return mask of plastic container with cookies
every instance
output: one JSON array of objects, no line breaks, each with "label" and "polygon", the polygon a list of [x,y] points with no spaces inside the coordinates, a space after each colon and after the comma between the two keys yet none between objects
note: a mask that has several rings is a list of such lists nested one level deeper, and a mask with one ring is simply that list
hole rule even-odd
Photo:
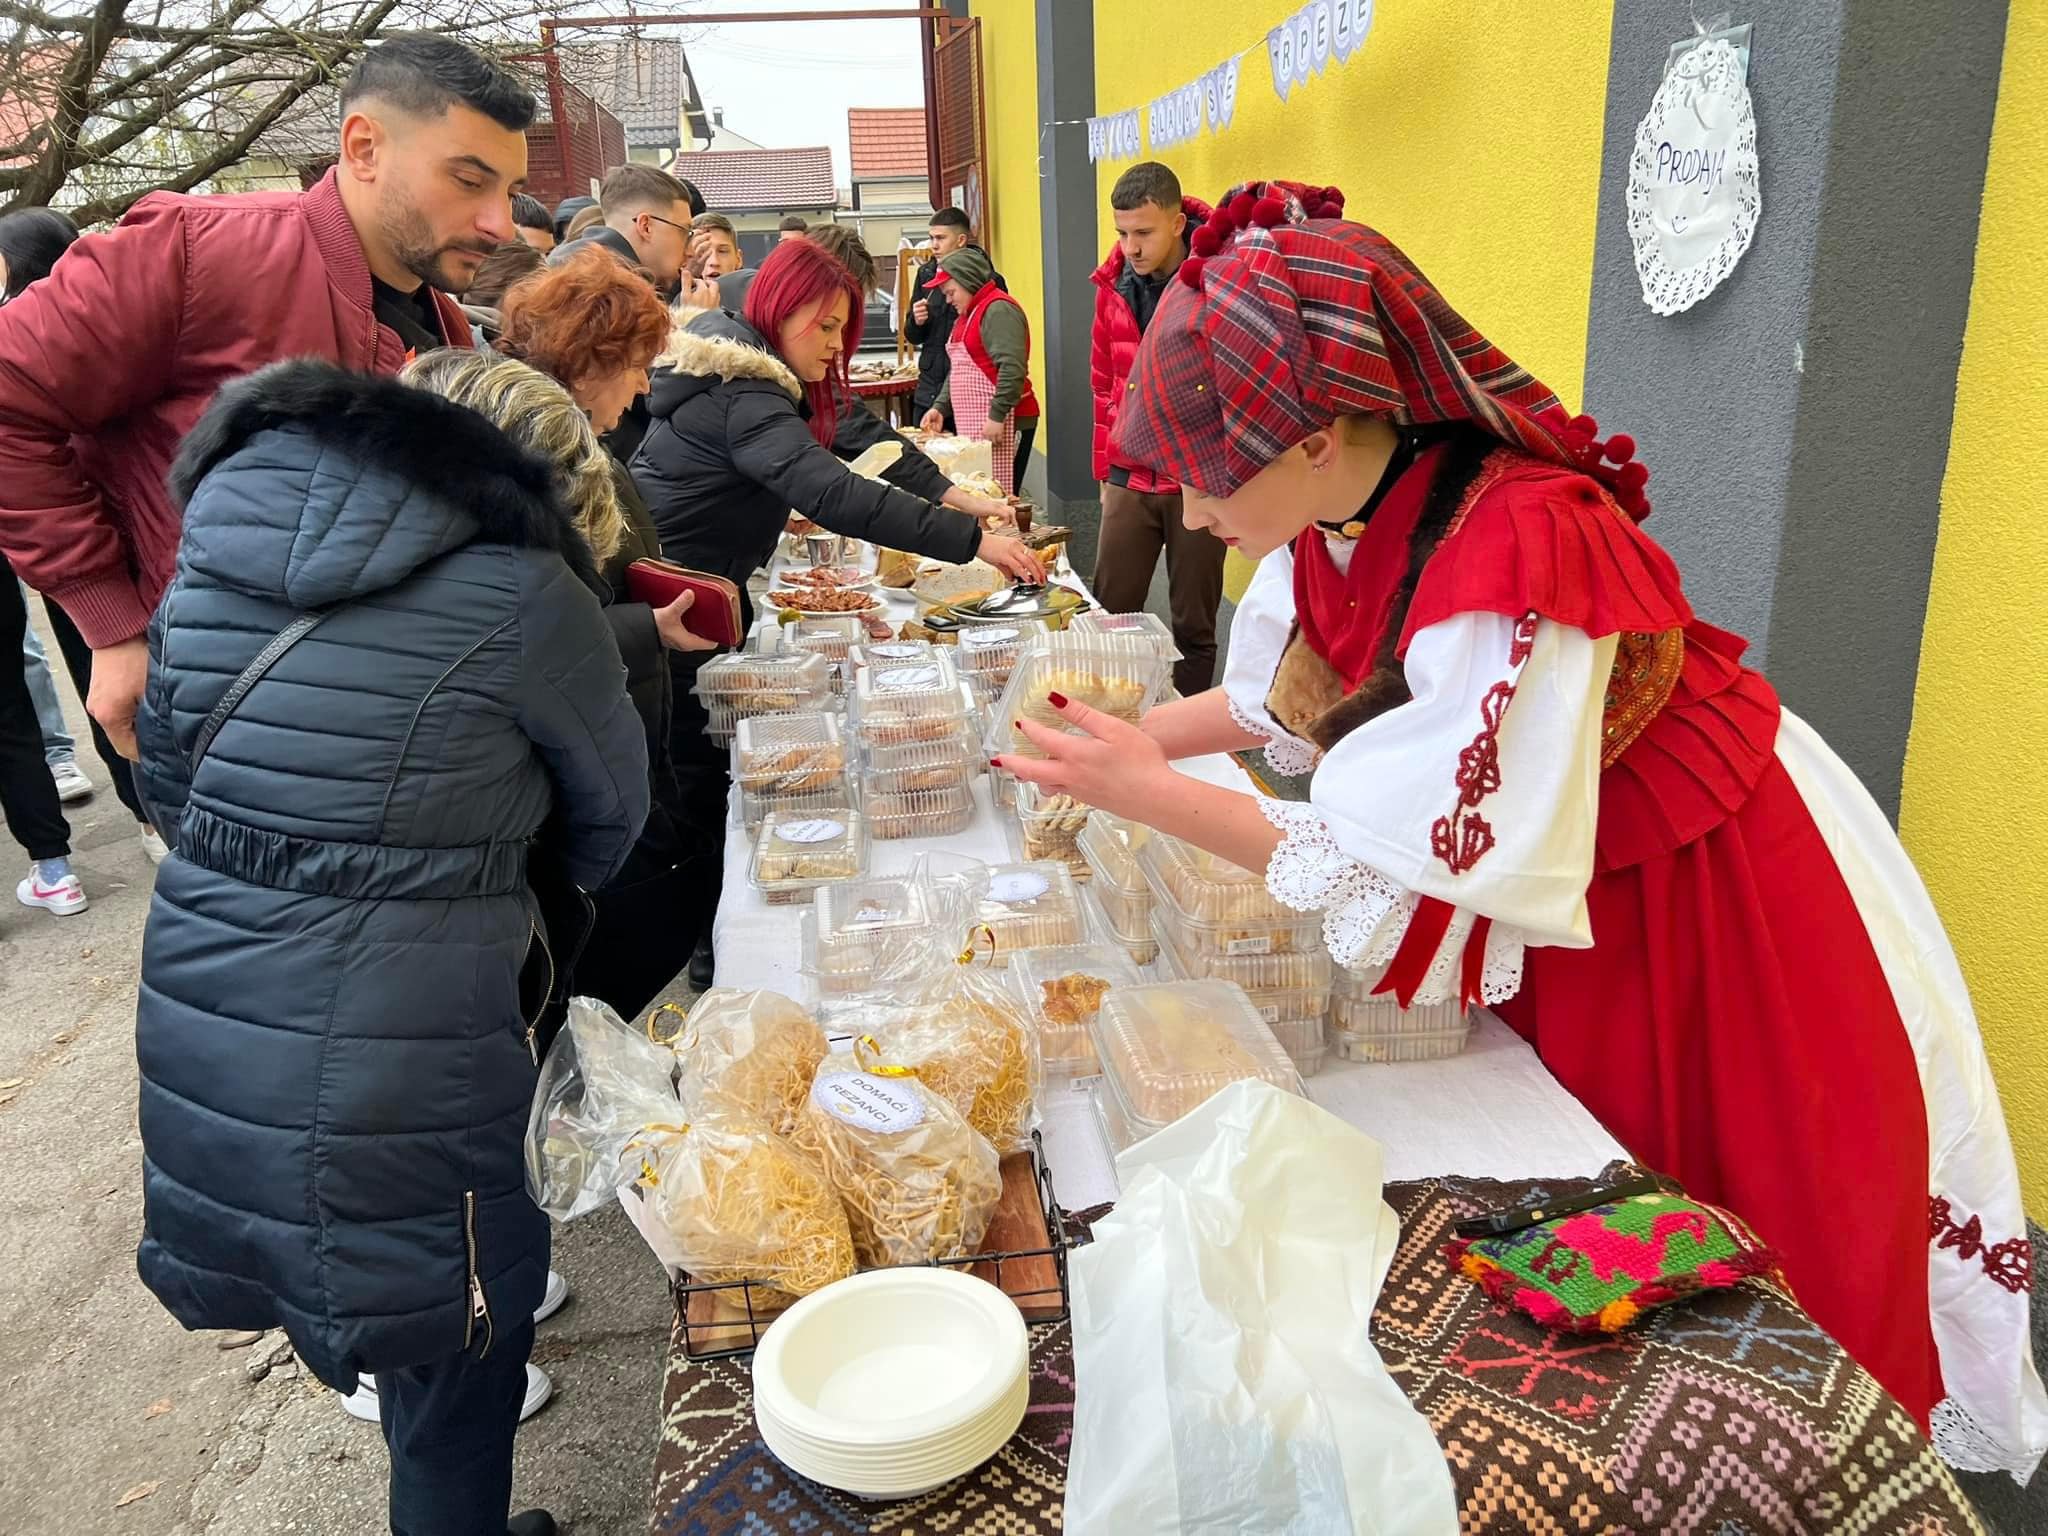
[{"label": "plastic container with cookies", "polygon": [[873,877],[819,888],[815,898],[815,922],[809,966],[823,995],[844,996],[865,992],[876,985],[912,975],[936,954],[930,912],[921,883],[913,877]]},{"label": "plastic container with cookies", "polygon": [[1429,1061],[1456,1055],[1464,1049],[1470,1034],[1470,1016],[1464,1004],[1456,1000],[1435,1004],[1416,1004],[1404,1010],[1391,995],[1373,995],[1379,973],[1340,969],[1336,973],[1330,1000],[1328,1042],[1339,1058],[1363,1062],[1386,1063]]},{"label": "plastic container with cookies", "polygon": [[1092,870],[1076,844],[1092,812],[1088,806],[1066,794],[1049,794],[1036,784],[1019,780],[1014,787],[1014,810],[1020,828],[1022,852],[1027,861],[1050,860],[1063,864],[1077,882],[1086,883],[1093,879]]},{"label": "plastic container with cookies", "polygon": [[964,781],[950,788],[883,791],[871,787],[864,801],[870,836],[879,841],[950,835],[964,830],[974,819],[974,801],[971,781]]},{"label": "plastic container with cookies", "polygon": [[916,639],[896,638],[877,640],[864,637],[850,652],[850,679],[866,668],[887,668],[911,665],[929,660],[934,649],[930,642]]},{"label": "plastic container with cookies", "polygon": [[700,669],[694,691],[708,714],[707,735],[722,744],[730,742],[740,720],[758,715],[824,710],[832,699],[831,664],[820,654],[755,655],[742,652],[711,657]]},{"label": "plastic container with cookies", "polygon": [[857,734],[864,744],[880,746],[947,739],[962,730],[971,713],[971,700],[962,686],[950,656],[936,650],[922,659],[895,665],[858,667],[850,695]]},{"label": "plastic container with cookies", "polygon": [[957,668],[973,687],[978,700],[986,704],[1001,695],[1023,651],[1037,638],[1050,632],[1040,618],[1006,619],[996,621],[965,623],[954,636]]},{"label": "plastic container with cookies", "polygon": [[1076,837],[1076,847],[1093,875],[1090,895],[1096,903],[1108,933],[1141,964],[1149,963],[1157,953],[1149,923],[1154,898],[1137,859],[1139,851],[1153,835],[1149,827],[1096,810]]},{"label": "plastic container with cookies", "polygon": [[1205,952],[1186,953],[1175,942],[1159,910],[1155,909],[1151,923],[1159,946],[1158,969],[1163,979],[1221,979],[1238,985],[1304,1077],[1318,1073],[1328,1050],[1324,1027],[1330,994],[1330,962],[1325,954],[1294,954],[1234,957]]},{"label": "plastic container with cookies", "polygon": [[1117,1150],[1174,1122],[1235,1081],[1257,1078],[1289,1092],[1302,1093],[1301,1076],[1239,987],[1226,982],[1205,979],[1114,989],[1106,995],[1094,1024],[1095,1042],[1103,1071],[1102,1084],[1117,1113],[1107,1126]]},{"label": "plastic container with cookies", "polygon": [[816,654],[824,657],[832,667],[834,693],[843,693],[850,675],[849,658],[854,647],[865,639],[866,631],[862,619],[854,615],[802,616],[778,629],[780,653],[790,655]]},{"label": "plastic container with cookies", "polygon": [[994,936],[993,964],[1002,969],[1017,952],[1041,947],[1074,945],[1083,941],[1086,933],[1079,894],[1065,867],[1055,861],[986,866],[964,880],[965,920],[975,931],[985,928]]},{"label": "plastic container with cookies", "polygon": [[1093,1024],[1110,989],[1142,985],[1140,973],[1123,949],[1101,944],[1032,949],[1016,957],[1011,970],[1017,987],[1037,1025],[1044,1073],[1049,1083],[1093,1076],[1099,1069],[1093,1034]]},{"label": "plastic container with cookies", "polygon": [[963,729],[944,739],[864,746],[860,755],[860,779],[870,797],[955,789],[967,785],[980,770],[973,742]]},{"label": "plastic container with cookies", "polygon": [[831,788],[843,778],[848,759],[839,717],[823,710],[754,716],[738,721],[734,731],[731,772],[736,783],[764,798],[801,795]]},{"label": "plastic container with cookies", "polygon": [[1009,754],[1036,757],[1043,754],[1013,724],[1020,719],[1072,734],[1078,731],[1055,712],[1049,700],[1054,693],[1134,724],[1158,699],[1170,675],[1170,665],[1146,637],[1056,633],[1036,638],[1017,659],[999,705],[993,713],[985,743],[991,755]]},{"label": "plastic container with cookies", "polygon": [[867,842],[862,814],[845,808],[833,808],[820,813],[772,811],[764,818],[756,843],[751,872],[752,882],[770,904],[809,902],[819,886],[855,880],[866,872]]},{"label": "plastic container with cookies", "polygon": [[1304,914],[1283,905],[1270,895],[1262,877],[1215,855],[1171,837],[1155,834],[1138,851],[1138,862],[1176,944],[1186,953],[1206,952],[1231,956],[1275,955],[1317,952],[1321,947],[1321,921],[1318,914]]}]

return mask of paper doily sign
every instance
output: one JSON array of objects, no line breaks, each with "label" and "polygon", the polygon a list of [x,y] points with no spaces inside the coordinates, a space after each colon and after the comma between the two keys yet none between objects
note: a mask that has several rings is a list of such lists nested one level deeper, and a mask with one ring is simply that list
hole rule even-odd
[{"label": "paper doily sign", "polygon": [[1627,188],[1628,224],[1645,303],[1660,316],[1684,312],[1712,292],[1731,273],[1751,242],[1761,210],[1755,118],[1739,55],[1727,41],[1711,40],[1686,51],[1667,73],[1638,129]]}]

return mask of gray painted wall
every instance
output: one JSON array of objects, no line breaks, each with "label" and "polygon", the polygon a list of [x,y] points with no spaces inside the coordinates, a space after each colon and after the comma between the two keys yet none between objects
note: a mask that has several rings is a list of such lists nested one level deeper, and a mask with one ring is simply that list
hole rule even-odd
[{"label": "gray painted wall", "polygon": [[1077,510],[1098,505],[1091,457],[1092,401],[1089,354],[1092,313],[1087,279],[1095,264],[1095,170],[1088,157],[1085,118],[1095,111],[1093,0],[1036,0],[1038,101],[1040,122],[1068,124],[1048,130],[1041,139],[1041,234],[1047,303],[1041,333],[1046,386],[1039,446],[1045,458],[1046,505],[1056,519],[1069,522]]},{"label": "gray painted wall", "polygon": [[1691,27],[1685,8],[1616,0],[1584,407],[1608,430],[1633,432],[1652,471],[1653,531],[1678,560],[1701,616],[1750,636],[1785,701],[1824,733],[1895,816],[2003,38],[2004,4],[1944,8],[1938,47],[1930,47],[1928,12],[1899,0],[1756,0],[1736,16],[1755,23],[1749,81],[1757,113],[1764,213],[1748,255],[1717,292],[1682,316],[1658,318],[1642,303],[1626,222],[1627,160],[1670,44]]}]

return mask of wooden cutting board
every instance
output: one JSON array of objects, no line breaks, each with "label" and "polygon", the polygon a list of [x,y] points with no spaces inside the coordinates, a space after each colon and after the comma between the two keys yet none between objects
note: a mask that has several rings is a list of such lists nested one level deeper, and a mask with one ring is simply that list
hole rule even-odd
[{"label": "wooden cutting board", "polygon": [[[774,1316],[792,1301],[763,1287],[752,1288],[753,1323],[749,1322],[746,1292],[734,1287],[689,1293],[687,1300],[690,1351],[700,1354],[748,1346],[755,1342],[754,1329],[764,1333]],[[1017,1152],[1002,1159],[1003,1190],[980,1250],[987,1253],[1033,1253],[1051,1247],[1030,1156]],[[1057,1266],[1049,1253],[1030,1258],[975,1263],[969,1272],[1000,1287],[1014,1299],[1027,1323],[1057,1318],[1065,1307]]]}]

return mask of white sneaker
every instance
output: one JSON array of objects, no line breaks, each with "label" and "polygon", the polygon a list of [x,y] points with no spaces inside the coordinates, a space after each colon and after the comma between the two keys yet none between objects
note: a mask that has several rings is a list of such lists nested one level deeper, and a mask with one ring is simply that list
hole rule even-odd
[{"label": "white sneaker", "polygon": [[537,1325],[546,1321],[559,1312],[569,1299],[569,1289],[564,1278],[551,1269],[547,1275],[546,1286],[543,1298],[534,1315],[534,1320]]},{"label": "white sneaker", "polygon": [[[371,1423],[381,1422],[379,1398],[373,1377],[362,1375],[355,1393],[340,1395],[342,1410],[352,1418]],[[530,1418],[550,1401],[552,1394],[552,1381],[540,1367],[528,1363],[526,1367],[526,1391],[520,1414],[520,1423]]]},{"label": "white sneaker", "polygon": [[65,759],[51,766],[50,770],[61,804],[71,804],[90,797],[94,792],[95,786],[74,759]]},{"label": "white sneaker", "polygon": [[36,861],[28,875],[17,886],[17,899],[22,905],[41,908],[59,916],[72,915],[87,909],[89,902],[76,875],[72,872],[66,859]]},{"label": "white sneaker", "polygon": [[139,823],[139,836],[141,844],[152,865],[161,865],[169,856],[170,850],[153,826],[146,822]]}]

